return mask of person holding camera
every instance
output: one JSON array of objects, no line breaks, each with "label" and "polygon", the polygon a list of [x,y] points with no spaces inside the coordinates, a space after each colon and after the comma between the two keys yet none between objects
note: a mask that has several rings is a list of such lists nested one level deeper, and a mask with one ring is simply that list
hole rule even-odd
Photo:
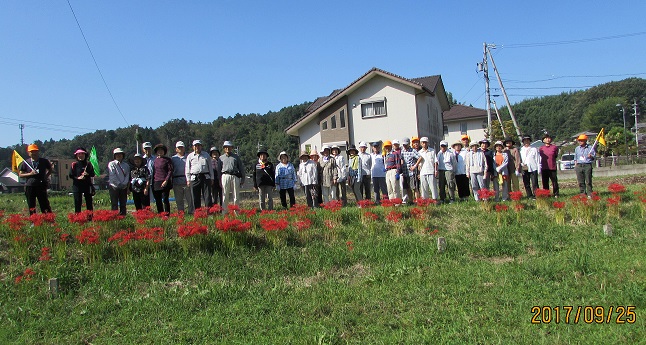
[{"label": "person holding camera", "polygon": [[80,147],[74,153],[76,161],[72,163],[68,177],[72,179],[72,190],[74,201],[75,213],[81,213],[83,197],[84,196],[86,204],[86,208],[89,212],[93,210],[93,196],[95,192],[93,184],[93,177],[95,177],[95,172],[92,164],[87,161],[87,152],[84,148]]},{"label": "person holding camera", "polygon": [[21,163],[19,167],[19,178],[26,178],[25,185],[25,193],[30,214],[36,213],[36,201],[37,199],[42,213],[50,213],[52,212],[47,193],[47,189],[48,179],[52,172],[52,166],[49,160],[39,157],[39,147],[35,144],[30,144],[27,149],[29,158]]}]

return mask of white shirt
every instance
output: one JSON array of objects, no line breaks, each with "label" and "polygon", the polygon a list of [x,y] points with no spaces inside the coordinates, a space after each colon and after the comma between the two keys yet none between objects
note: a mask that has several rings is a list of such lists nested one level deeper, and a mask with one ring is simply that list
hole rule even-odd
[{"label": "white shirt", "polygon": [[420,157],[421,155],[423,159],[423,163],[420,171],[420,175],[433,175],[435,174],[436,152],[431,148],[426,149],[428,150],[423,149],[419,151]]},{"label": "white shirt", "polygon": [[522,166],[526,166],[528,172],[538,171],[538,173],[541,173],[541,158],[538,149],[534,147],[529,146],[529,147],[523,145],[520,149],[521,162]]},{"label": "white shirt", "polygon": [[301,161],[299,165],[298,176],[303,186],[312,185],[318,184],[318,172],[317,170],[318,164],[311,159],[305,162]]}]

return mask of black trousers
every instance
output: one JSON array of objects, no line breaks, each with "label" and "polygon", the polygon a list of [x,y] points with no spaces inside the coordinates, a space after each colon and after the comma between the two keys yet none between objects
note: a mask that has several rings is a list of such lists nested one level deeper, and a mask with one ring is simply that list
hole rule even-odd
[{"label": "black trousers", "polygon": [[287,208],[287,202],[286,198],[288,193],[290,200],[290,202],[289,207],[294,206],[296,202],[295,199],[294,189],[292,188],[288,188],[290,189],[280,189],[279,192],[281,203],[284,208]]},{"label": "black trousers", "polygon": [[150,199],[148,195],[145,195],[143,191],[141,192],[134,192],[133,190],[133,201],[135,205],[136,210],[140,210],[142,209],[150,206]]},{"label": "black trousers", "polygon": [[119,210],[121,215],[126,215],[127,211],[126,207],[128,190],[127,188],[121,189],[115,188],[110,185],[109,191],[111,202],[111,210]]},{"label": "black trousers", "polygon": [[157,209],[157,212],[160,213],[165,212],[170,213],[170,206],[169,197],[170,189],[162,189],[160,190],[155,190],[153,191]]},{"label": "black trousers", "polygon": [[190,182],[190,187],[193,195],[194,205],[195,209],[201,208],[204,200],[204,206],[209,208],[213,205],[212,203],[211,190],[210,179],[206,179],[206,174],[199,174],[195,176],[195,180]]},{"label": "black trousers", "polygon": [[543,169],[541,173],[542,181],[542,188],[548,190],[549,190],[549,181],[551,180],[553,188],[553,194],[556,196],[560,195],[559,194],[559,187],[557,175],[557,170],[551,170]]},{"label": "black trousers", "polygon": [[530,171],[524,171],[522,176],[523,178],[523,182],[527,196],[528,197],[535,197],[534,193],[537,188],[538,190],[538,171],[528,172]]},{"label": "black trousers", "polygon": [[30,214],[36,213],[36,201],[37,199],[42,213],[50,213],[52,212],[47,193],[47,186],[25,186],[25,193]]},{"label": "black trousers", "polygon": [[459,198],[461,199],[466,198],[470,196],[470,192],[469,191],[470,189],[469,180],[466,174],[462,174],[458,175],[456,173],[455,177],[458,194]]},{"label": "black trousers", "polygon": [[86,207],[87,210],[92,211],[93,209],[93,198],[90,192],[88,191],[74,191],[73,194],[75,210],[76,213],[80,213],[82,209],[83,196],[85,197]]},{"label": "black trousers", "polygon": [[363,175],[360,187],[360,192],[364,200],[370,200],[371,198],[371,175]]}]

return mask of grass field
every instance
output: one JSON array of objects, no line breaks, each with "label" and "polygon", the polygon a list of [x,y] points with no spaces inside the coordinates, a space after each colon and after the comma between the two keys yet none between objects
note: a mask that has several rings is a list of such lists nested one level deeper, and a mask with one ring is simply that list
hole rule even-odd
[{"label": "grass field", "polygon": [[[83,224],[69,222],[66,212],[58,213],[54,224],[33,225],[28,219],[21,225],[11,213],[22,212],[22,196],[0,196],[4,211],[0,228],[0,343],[55,344],[250,343],[265,344],[424,343],[509,344],[646,343],[646,233],[644,184],[630,178],[595,181],[601,200],[574,202],[575,190],[565,182],[562,210],[553,206],[554,199],[505,203],[510,209],[485,211],[485,203],[468,202],[445,205],[356,208],[352,206],[336,211],[323,209],[313,212],[237,216],[242,222],[249,221],[251,228],[244,232],[221,231],[216,224],[222,215],[209,215],[195,221],[186,217],[182,225],[206,227],[207,233],[180,237],[176,217],[165,220],[155,217],[140,224],[131,216],[123,220],[97,220]],[[145,231],[161,227],[160,242],[141,239],[122,244],[107,239],[119,231]],[[617,181],[629,187],[616,205],[606,200],[613,197],[606,186]],[[72,208],[70,196],[52,197],[54,211]],[[99,234],[99,244],[82,244],[81,233],[89,228]],[[56,276],[61,287],[55,299],[48,292],[48,279]],[[446,238],[446,251],[438,252],[437,237]],[[97,208],[105,208],[107,195],[99,194]],[[297,230],[297,221],[311,221],[309,228]],[[604,235],[603,224],[612,224],[613,236]],[[364,212],[373,212],[378,220],[370,221]],[[282,219],[288,221],[287,229],[279,230]],[[71,235],[68,241],[59,240],[62,233]]]}]

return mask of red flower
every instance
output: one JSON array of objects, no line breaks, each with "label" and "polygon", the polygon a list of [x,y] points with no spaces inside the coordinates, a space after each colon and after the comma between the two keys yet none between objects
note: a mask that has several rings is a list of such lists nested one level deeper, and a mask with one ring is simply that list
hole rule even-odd
[{"label": "red flower", "polygon": [[8,218],[9,227],[13,230],[20,230],[26,223],[26,221],[21,214],[11,214]]},{"label": "red flower", "polygon": [[29,218],[32,223],[36,226],[40,226],[45,223],[54,224],[55,222],[55,214],[53,213],[33,213],[35,214],[31,214]]},{"label": "red flower", "polygon": [[306,230],[304,229],[309,229],[311,226],[312,222],[310,219],[306,218],[300,220],[298,220],[293,223],[293,226],[299,231]]},{"label": "red flower", "polygon": [[123,219],[125,217],[122,215],[120,215],[118,210],[96,210],[91,217],[92,220],[96,222],[107,222],[119,220]]},{"label": "red flower", "polygon": [[410,211],[412,217],[416,219],[421,220],[425,219],[425,217],[424,210],[416,207],[417,208],[412,208]]},{"label": "red flower", "polygon": [[546,198],[550,197],[551,192],[547,189],[536,189],[535,194],[536,198]]},{"label": "red flower", "polygon": [[508,211],[509,207],[507,205],[501,204],[496,204],[495,207],[496,212],[499,212]]},{"label": "red flower", "polygon": [[391,211],[385,216],[386,220],[392,223],[397,223],[401,221],[402,217],[402,213],[397,211]]},{"label": "red flower", "polygon": [[592,192],[591,197],[592,200],[594,201],[598,201],[602,198],[596,193],[598,192]]},{"label": "red flower", "polygon": [[47,261],[51,260],[52,256],[51,258],[50,252],[51,248],[47,247],[43,247],[42,249],[41,247],[41,256],[39,257],[39,261]]},{"label": "red flower", "polygon": [[207,226],[201,224],[196,222],[192,222],[178,227],[177,231],[180,238],[186,238],[201,234],[206,236],[207,232]]},{"label": "red flower", "polygon": [[321,204],[322,207],[327,210],[332,212],[336,212],[340,210],[342,206],[342,202],[338,200],[333,200],[326,203]]},{"label": "red flower", "polygon": [[240,210],[240,214],[241,214],[248,218],[254,216],[257,212],[257,208],[253,208],[251,209],[242,209]]},{"label": "red flower", "polygon": [[291,215],[298,216],[304,216],[310,212],[309,208],[304,204],[296,204],[290,208],[288,213]]},{"label": "red flower", "polygon": [[156,214],[152,211],[150,207],[147,207],[142,209],[134,211],[132,214],[135,219],[139,224],[143,224],[147,221],[156,217]]},{"label": "red flower", "polygon": [[92,218],[92,211],[87,210],[79,213],[69,213],[67,216],[70,223],[84,224],[91,220]]},{"label": "red flower", "polygon": [[484,200],[486,201],[495,196],[495,192],[493,190],[487,189],[481,189],[477,191],[479,199]]},{"label": "red flower", "polygon": [[351,241],[347,241],[346,244],[347,249],[350,251],[352,251],[354,249],[353,244],[353,242]]},{"label": "red flower", "polygon": [[266,231],[281,231],[286,229],[289,224],[287,220],[283,218],[283,219],[278,220],[270,219],[265,219],[260,222],[261,227]]},{"label": "red flower", "polygon": [[217,203],[213,205],[208,209],[208,213],[211,214],[220,214],[222,211],[222,207],[218,204]]},{"label": "red flower", "polygon": [[523,204],[519,203],[519,204],[514,205],[514,208],[517,212],[523,210],[525,208]]},{"label": "red flower", "polygon": [[374,213],[367,211],[366,210],[363,214],[363,215],[366,220],[375,221],[378,219],[378,215]]},{"label": "red flower", "polygon": [[216,220],[216,228],[223,232],[243,232],[248,231],[251,227],[251,222],[244,222],[239,219],[235,218],[229,218],[228,216],[223,219]]},{"label": "red flower", "polygon": [[237,215],[240,210],[240,207],[238,205],[232,204],[230,204],[226,207],[228,207],[228,213],[230,214]]},{"label": "red flower", "polygon": [[363,200],[357,201],[357,204],[359,208],[368,208],[373,206],[374,204],[371,200],[367,199]]},{"label": "red flower", "polygon": [[516,201],[520,200],[521,199],[523,195],[522,191],[512,191],[514,192],[509,192],[509,197],[510,195],[511,200]]},{"label": "red flower", "polygon": [[79,243],[84,244],[99,244],[99,235],[98,231],[94,228],[86,228],[78,235],[76,237]]},{"label": "red flower", "polygon": [[618,195],[614,197],[609,197],[607,200],[607,206],[616,206],[620,204],[621,199],[619,195]]},{"label": "red flower", "polygon": [[423,207],[425,207],[430,205],[432,204],[436,204],[437,202],[436,200],[428,198],[418,198],[414,201],[418,206]]},{"label": "red flower", "polygon": [[325,220],[324,222],[325,226],[329,229],[334,229],[336,227],[336,223],[331,220]]},{"label": "red flower", "polygon": [[209,213],[209,209],[205,208],[206,207],[202,207],[195,210],[193,216],[194,214],[194,219],[202,219],[207,217]]},{"label": "red flower", "polygon": [[625,186],[617,183],[613,183],[608,186],[608,191],[613,194],[623,193],[627,190]]}]

